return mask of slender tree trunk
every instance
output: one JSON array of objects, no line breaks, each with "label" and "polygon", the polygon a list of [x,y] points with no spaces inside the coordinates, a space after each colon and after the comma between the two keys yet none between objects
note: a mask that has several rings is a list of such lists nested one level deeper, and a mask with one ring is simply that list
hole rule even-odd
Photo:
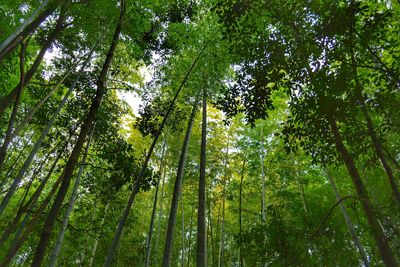
[{"label": "slender tree trunk", "polygon": [[82,157],[81,165],[78,172],[71,195],[67,210],[65,214],[61,229],[57,237],[57,240],[54,248],[50,257],[50,267],[54,267],[56,264],[58,256],[60,252],[65,233],[67,229],[68,224],[70,215],[72,211],[78,194],[78,190],[80,183],[81,177],[83,173],[90,145],[92,139],[95,126],[94,126],[92,130],[91,134],[88,139],[83,158]]},{"label": "slender tree trunk", "polygon": [[266,213],[265,194],[266,190],[265,185],[265,179],[264,160],[264,145],[263,141],[264,137],[263,132],[263,128],[261,128],[260,144],[260,148],[261,166],[262,184],[262,201],[261,205],[262,217],[262,224],[265,224],[266,222]]},{"label": "slender tree trunk", "polygon": [[166,166],[166,161],[164,164],[162,178],[162,183],[160,201],[160,205],[158,217],[158,221],[157,234],[155,244],[156,252],[154,261],[156,266],[157,265],[159,264],[159,258],[158,260],[159,252],[159,240],[161,233],[161,223],[163,215],[163,205],[164,195],[165,179],[167,167]]},{"label": "slender tree trunk", "polygon": [[[21,82],[7,95],[3,97],[0,101],[0,119],[4,112],[12,103],[16,97],[19,90],[21,90],[21,96],[25,87],[30,81],[38,69],[42,61],[45,54],[60,33],[66,26],[64,24],[65,12],[66,6],[65,8],[63,8],[56,23],[54,30],[50,33],[36,58],[29,70],[26,72],[25,79]],[[1,63],[1,58],[0,61]]]},{"label": "slender tree trunk", "polygon": [[45,0],[33,13],[22,25],[3,42],[0,45],[0,62],[21,42],[29,35],[33,33],[40,24],[49,16],[54,12],[58,5],[66,0],[52,0],[54,1]]},{"label": "slender tree trunk", "polygon": [[146,265],[144,266],[148,267],[150,266],[151,246],[151,242],[154,225],[155,218],[157,206],[158,194],[159,189],[160,181],[162,177],[164,161],[165,161],[165,152],[166,140],[164,137],[164,139],[161,158],[160,163],[160,176],[157,182],[155,196],[154,195],[154,200],[152,212],[150,224],[148,237],[147,241],[146,258]]},{"label": "slender tree trunk", "polygon": [[190,137],[197,108],[198,97],[197,96],[193,106],[192,111],[189,118],[186,132],[180,156],[174,188],[170,211],[168,224],[164,250],[162,266],[166,267],[170,265],[172,246],[174,235],[174,230],[176,222],[176,216],[178,207],[179,197],[181,190],[184,171],[187,153]]},{"label": "slender tree trunk", "polygon": [[190,267],[191,256],[192,240],[193,221],[194,209],[192,209],[192,211],[190,219],[189,236],[188,241],[188,245],[187,262],[187,267]]},{"label": "slender tree trunk", "polygon": [[[41,182],[39,186],[30,198],[27,203],[24,204],[18,211],[14,219],[7,227],[4,231],[0,239],[0,246],[2,246],[9,236],[15,229],[15,227],[18,223],[24,213],[26,213],[29,208],[33,209],[43,190],[58,163],[58,162],[62,155],[63,150],[64,150],[68,143],[68,140],[61,150],[58,154],[46,176]],[[21,226],[26,224],[27,219],[29,218],[29,214],[26,214],[24,221],[26,221],[25,222],[21,224]],[[23,227],[19,227],[18,230],[19,234],[23,229]],[[18,239],[19,235],[17,232],[15,240],[16,239]]]},{"label": "slender tree trunk", "polygon": [[242,226],[242,200],[243,184],[243,180],[245,172],[245,170],[246,160],[243,160],[242,171],[240,180],[239,197],[239,261],[240,267],[244,267],[243,249],[243,245]]},{"label": "slender tree trunk", "polygon": [[222,209],[221,228],[221,232],[220,247],[219,266],[220,267],[224,267],[225,263],[224,261],[225,257],[225,215],[225,203],[226,185],[226,180],[224,179],[223,191],[222,202]]},{"label": "slender tree trunk", "polygon": [[[343,203],[340,203],[339,206],[344,217],[350,233],[353,239],[356,248],[360,255],[361,259],[366,267],[370,266],[366,252],[359,239],[356,232],[349,215]],[[330,182],[333,190],[335,194],[338,201],[342,199],[338,191],[335,183],[333,178],[327,169],[325,171]]]},{"label": "slender tree trunk", "polygon": [[158,138],[162,131],[166,121],[171,111],[180,92],[187,80],[190,74],[194,68],[197,62],[207,47],[210,42],[208,42],[203,48],[195,59],[185,76],[181,84],[176,92],[174,97],[171,102],[168,109],[154,138],[141,169],[136,178],[135,183],[127,203],[118,224],[117,229],[110,247],[103,267],[107,267],[111,266],[112,260],[115,253],[116,248],[122,233],[123,227],[127,218],[129,214],[129,211],[133,203],[135,197],[139,190],[143,175],[146,169],[152,153],[157,142]]},{"label": "slender tree trunk", "polygon": [[202,134],[201,141],[200,164],[199,191],[198,192],[198,210],[197,233],[197,267],[207,267],[207,243],[206,220],[206,145],[207,123],[207,103],[206,101],[207,97],[206,88],[203,91],[203,99],[202,103],[203,107],[202,114]]},{"label": "slender tree trunk", "polygon": [[0,205],[0,216],[1,216],[20,182],[28,169],[33,159],[40,148],[45,138],[49,132],[58,115],[61,111],[68,99],[75,87],[79,79],[82,74],[84,69],[89,62],[91,58],[92,52],[86,61],[82,66],[80,70],[78,75],[72,84],[59,105],[56,111],[53,113],[51,118],[46,127],[42,132],[40,137],[36,142],[32,150],[25,161],[23,165],[19,171],[10,188]]},{"label": "slender tree trunk", "polygon": [[[91,256],[89,260],[88,266],[91,267],[93,264],[94,258],[96,254],[96,252],[98,245],[99,241],[97,237],[95,240],[95,241],[91,254]],[[109,207],[109,203],[107,203],[106,207],[105,205],[104,213],[103,217],[100,223],[100,227],[102,227],[105,221],[106,215]]]},{"label": "slender tree trunk", "polygon": [[[209,243],[207,243],[211,245],[211,257],[210,262],[213,264],[215,261],[215,251],[214,236],[214,232],[213,223],[212,219],[213,219],[211,214],[212,212],[210,196],[211,195],[207,194],[207,210],[208,216],[209,234]],[[210,178],[214,176],[210,174]]]},{"label": "slender tree trunk", "polygon": [[332,132],[334,136],[336,147],[344,162],[358,194],[369,224],[371,232],[374,238],[380,252],[382,259],[387,267],[392,267],[398,266],[385,236],[380,227],[375,213],[372,206],[367,192],[356,167],[352,158],[343,143],[343,141],[335,120],[333,116],[329,116],[328,120]]},{"label": "slender tree trunk", "polygon": [[[21,247],[35,227],[38,220],[39,219],[54,195],[56,191],[62,180],[62,176],[60,176],[54,184],[51,190],[48,195],[39,208],[32,219],[29,224],[25,229],[24,233],[20,236],[18,240],[16,238],[8,251],[6,256],[0,264],[0,267],[3,267],[8,266],[12,259],[15,255],[19,249]],[[29,214],[26,214],[25,218],[24,219],[23,224],[25,224],[29,218]]]},{"label": "slender tree trunk", "polygon": [[369,115],[366,105],[365,97],[362,91],[362,86],[358,76],[357,62],[355,56],[353,45],[353,35],[355,31],[355,15],[356,9],[354,0],[352,0],[351,3],[352,10],[352,14],[350,22],[350,51],[354,74],[356,90],[356,95],[358,99],[360,106],[362,112],[367,124],[368,133],[370,137],[374,147],[375,153],[380,161],[387,176],[389,180],[389,183],[392,189],[393,193],[398,205],[400,205],[400,193],[398,188],[396,182],[393,172],[385,157],[382,147],[375,130],[370,116]]},{"label": "slender tree trunk", "polygon": [[[181,251],[182,249],[181,258],[181,267],[184,267],[185,257],[185,233],[184,224],[185,226],[184,219],[184,204],[182,192],[182,189],[180,191],[181,209],[181,225],[182,229],[181,233],[182,237],[182,246]],[[182,184],[181,187],[182,188]]]},{"label": "slender tree trunk", "polygon": [[63,179],[59,190],[46,220],[42,231],[40,240],[36,248],[35,254],[32,262],[32,266],[40,266],[45,254],[54,225],[56,218],[66,194],[76,165],[85,140],[87,135],[92,128],[92,126],[95,121],[95,117],[100,105],[106,89],[105,83],[108,71],[109,70],[116,46],[118,42],[121,30],[124,19],[126,3],[125,0],[121,0],[121,10],[119,19],[112,41],[110,48],[107,55],[97,82],[97,89],[95,97],[92,102],[87,116],[81,127],[81,130],[77,141],[73,150],[61,175]]},{"label": "slender tree trunk", "polygon": [[24,42],[21,43],[20,62],[20,86],[18,86],[15,102],[9,122],[8,126],[2,146],[0,148],[0,171],[2,170],[2,166],[6,157],[8,147],[12,140],[12,134],[14,126],[15,121],[17,116],[18,109],[22,92],[22,85],[24,84],[25,76],[25,69],[24,71],[26,45],[28,45]]}]

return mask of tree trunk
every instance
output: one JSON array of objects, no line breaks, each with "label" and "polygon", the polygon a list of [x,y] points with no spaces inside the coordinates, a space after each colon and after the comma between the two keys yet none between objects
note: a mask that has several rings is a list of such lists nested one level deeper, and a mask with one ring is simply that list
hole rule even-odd
[{"label": "tree trunk", "polygon": [[52,0],[54,1],[45,0],[33,13],[22,25],[7,38],[4,42],[0,44],[0,62],[21,42],[29,35],[33,33],[40,24],[47,19],[47,17],[51,15],[61,3],[65,2],[65,0]]},{"label": "tree trunk", "polygon": [[350,28],[349,32],[350,36],[350,49],[351,57],[353,68],[354,73],[355,83],[356,96],[359,102],[361,110],[366,121],[367,125],[368,133],[370,137],[374,147],[375,153],[380,161],[387,176],[395,198],[398,205],[400,205],[400,193],[396,183],[396,180],[393,174],[393,172],[384,155],[382,147],[375,130],[370,116],[367,109],[365,97],[362,91],[362,86],[358,76],[357,62],[355,57],[354,48],[353,35],[355,31],[355,15],[356,9],[354,0],[351,1],[352,14],[350,22]]},{"label": "tree trunk", "polygon": [[[182,249],[181,258],[181,267],[184,267],[185,257],[185,233],[184,224],[185,226],[184,219],[184,204],[182,192],[182,189],[180,191],[181,209],[181,225],[182,229],[181,233],[182,239],[182,246],[181,251]],[[182,188],[182,184],[181,187]]]},{"label": "tree trunk", "polygon": [[[95,242],[92,250],[90,259],[88,265],[90,267],[93,265],[94,258],[96,254],[96,251],[98,246],[99,240],[97,239],[95,239]],[[106,207],[105,205],[104,213],[103,217],[100,223],[100,227],[103,226],[109,206],[109,203],[107,203]]]},{"label": "tree trunk", "polygon": [[[344,217],[350,233],[353,239],[356,248],[360,255],[361,259],[366,267],[370,266],[368,259],[368,257],[358,237],[351,220],[343,203],[340,203],[339,206]],[[338,191],[335,183],[332,176],[331,175],[328,170],[325,170],[328,178],[331,184],[333,190],[336,196],[336,198],[339,202],[342,198]]]},{"label": "tree trunk", "polygon": [[157,182],[155,196],[154,195],[154,200],[152,212],[150,224],[148,237],[147,242],[146,257],[146,261],[145,266],[148,267],[150,266],[151,246],[151,242],[154,225],[155,218],[157,206],[158,194],[159,189],[160,181],[162,177],[164,161],[165,161],[165,153],[166,139],[164,138],[163,146],[162,151],[160,163],[160,176]]},{"label": "tree trunk", "polygon": [[265,179],[264,160],[264,147],[263,138],[264,140],[263,132],[263,128],[261,128],[260,145],[260,150],[261,166],[262,184],[262,201],[261,205],[262,219],[262,224],[265,224],[266,222],[266,213],[265,194],[266,190],[265,185]]},{"label": "tree trunk", "polygon": [[103,267],[107,267],[111,266],[112,260],[115,253],[116,248],[122,233],[123,227],[127,218],[129,214],[129,211],[133,203],[135,197],[139,190],[141,181],[144,173],[146,169],[152,153],[159,136],[162,131],[166,121],[171,111],[180,92],[197,62],[200,57],[210,42],[208,42],[203,48],[197,56],[186,74],[174,96],[162,121],[160,127],[157,132],[154,138],[141,169],[136,178],[135,183],[127,203],[118,224],[117,229],[107,255],[106,260]]},{"label": "tree trunk", "polygon": [[59,190],[46,220],[42,231],[40,240],[37,246],[35,254],[32,262],[32,266],[40,266],[45,254],[54,225],[56,218],[66,194],[76,165],[82,148],[87,135],[92,128],[92,126],[95,121],[95,116],[99,108],[106,89],[105,84],[106,77],[109,69],[120,34],[124,19],[126,3],[125,0],[121,0],[121,10],[119,19],[113,38],[112,42],[102,69],[97,82],[97,89],[95,97],[92,102],[87,116],[81,127],[81,130],[78,139],[65,167],[62,175],[63,179]]},{"label": "tree trunk", "polygon": [[162,266],[166,267],[170,265],[172,246],[174,235],[174,230],[176,222],[176,216],[178,207],[179,197],[181,190],[184,171],[187,153],[191,133],[192,129],[197,108],[198,97],[196,97],[188,122],[187,128],[181,152],[175,181],[174,188],[169,217],[164,251],[163,255],[163,259]]},{"label": "tree trunk", "polygon": [[374,238],[380,252],[382,259],[387,267],[392,267],[398,266],[385,236],[380,227],[375,213],[372,206],[367,192],[356,167],[352,158],[343,143],[343,141],[335,120],[333,116],[329,116],[328,120],[331,130],[334,136],[336,147],[344,162],[350,176],[351,177],[367,218],[370,228],[372,234]]},{"label": "tree trunk", "polygon": [[81,177],[83,173],[90,145],[95,127],[95,125],[92,130],[91,134],[88,139],[83,158],[82,157],[81,165],[78,172],[71,195],[67,210],[65,214],[61,229],[57,237],[57,240],[54,248],[52,253],[50,257],[50,267],[54,267],[56,264],[58,255],[59,255],[64,237],[68,225],[69,219],[69,217],[73,209],[78,192],[78,190],[80,183]]},{"label": "tree trunk", "polygon": [[191,256],[192,238],[193,221],[194,210],[193,208],[192,211],[190,219],[189,236],[188,245],[187,262],[187,267],[190,267]]},{"label": "tree trunk", "polygon": [[206,145],[207,123],[207,105],[206,101],[207,95],[205,88],[203,91],[203,99],[202,103],[203,107],[202,114],[202,134],[201,141],[200,164],[199,191],[198,192],[198,211],[197,234],[197,267],[207,267],[207,243],[206,220]]},{"label": "tree trunk", "polygon": [[243,267],[244,265],[243,250],[243,246],[242,227],[242,198],[243,184],[243,180],[245,172],[245,168],[246,160],[243,160],[242,171],[240,180],[239,197],[239,263],[240,265],[238,266]]},{"label": "tree trunk", "polygon": [[22,86],[24,83],[25,77],[25,73],[24,69],[25,59],[26,43],[22,41],[21,45],[20,60],[20,80],[16,95],[15,102],[9,122],[8,126],[2,146],[0,148],[0,171],[2,170],[2,166],[6,157],[7,151],[9,145],[12,140],[12,134],[14,126],[15,121],[17,116],[18,109],[22,92]]},{"label": "tree trunk", "polygon": [[[69,139],[65,144],[63,148],[60,150],[47,175],[41,182],[39,186],[30,198],[18,211],[14,219],[7,227],[4,231],[0,239],[0,246],[2,246],[7,239],[10,234],[14,231],[16,226],[24,213],[26,213],[29,208],[32,209],[36,204],[36,202],[39,198],[44,188],[58,163],[58,162],[62,155],[63,150],[65,149],[69,141]],[[29,218],[29,214],[26,214],[24,221],[18,229],[19,234],[17,233],[14,239],[18,239],[20,233],[23,229],[22,225],[25,225],[28,218]]]},{"label": "tree trunk", "polygon": [[163,215],[163,201],[164,197],[165,179],[167,167],[166,166],[166,161],[164,164],[162,178],[161,194],[160,199],[160,205],[158,217],[157,236],[156,235],[155,247],[157,251],[156,252],[154,261],[155,265],[158,265],[159,263],[158,254],[159,256],[159,240],[161,233],[161,223]]},{"label": "tree trunk", "polygon": [[25,173],[28,169],[33,159],[40,148],[45,138],[49,132],[58,115],[61,111],[65,104],[68,98],[72,92],[82,74],[84,69],[89,62],[91,58],[93,52],[91,52],[87,59],[81,68],[78,75],[72,84],[59,105],[57,109],[53,114],[45,129],[42,131],[41,135],[35,144],[32,150],[19,171],[10,188],[3,200],[0,206],[0,216],[1,216],[15,191],[18,185],[22,179]]},{"label": "tree trunk", "polygon": [[46,40],[35,60],[29,70],[28,70],[22,83],[21,82],[7,95],[3,97],[0,101],[0,118],[1,118],[5,110],[9,107],[16,97],[18,92],[19,88],[21,88],[21,96],[25,87],[30,81],[38,69],[42,61],[45,54],[55,40],[59,34],[65,27],[66,25],[63,24],[65,16],[65,5],[59,16],[54,29],[49,35]]},{"label": "tree trunk", "polygon": [[[0,264],[0,267],[4,267],[8,265],[19,249],[21,247],[35,227],[38,220],[43,212],[46,208],[49,203],[57,190],[58,187],[62,180],[62,176],[60,176],[56,181],[53,186],[51,190],[46,198],[43,202],[33,218],[32,219],[29,224],[26,228],[24,232],[18,240],[16,238],[8,251],[6,256]],[[29,218],[29,214],[26,214],[26,215],[22,224],[25,224]]]},{"label": "tree trunk", "polygon": [[220,248],[219,263],[219,267],[224,267],[225,261],[224,263],[225,255],[224,256],[225,249],[224,251],[225,245],[225,203],[226,185],[226,180],[224,180],[223,190],[222,203],[222,210],[221,227],[221,231]]}]

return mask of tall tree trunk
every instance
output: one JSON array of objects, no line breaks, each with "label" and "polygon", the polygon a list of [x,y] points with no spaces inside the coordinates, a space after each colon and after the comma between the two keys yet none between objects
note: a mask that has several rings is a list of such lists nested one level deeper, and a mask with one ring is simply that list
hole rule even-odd
[{"label": "tall tree trunk", "polygon": [[167,163],[165,159],[164,168],[163,166],[162,181],[161,191],[160,202],[160,206],[159,210],[158,219],[157,234],[155,244],[156,251],[154,261],[155,265],[158,265],[159,263],[159,241],[161,233],[161,223],[163,215],[163,202],[164,198],[165,180],[166,173],[167,167],[166,166]]},{"label": "tall tree trunk", "polygon": [[142,167],[136,178],[134,186],[132,190],[129,198],[118,224],[117,229],[110,247],[103,267],[107,267],[111,266],[112,260],[115,253],[116,248],[122,233],[123,227],[129,214],[129,211],[133,203],[134,199],[140,188],[140,184],[142,180],[146,168],[159,136],[162,131],[166,121],[171,111],[180,92],[187,80],[190,74],[194,68],[197,62],[209,44],[209,41],[202,49],[195,59],[192,64],[181,83],[172,100],[165,115],[155,136],[152,143],[150,148],[142,165]]},{"label": "tall tree trunk", "polygon": [[121,0],[121,10],[118,23],[114,34],[110,48],[107,55],[97,82],[97,89],[95,97],[92,102],[87,116],[81,127],[81,130],[77,141],[73,150],[61,175],[62,179],[62,183],[46,220],[42,231],[40,240],[37,246],[35,254],[32,262],[32,266],[40,266],[45,254],[54,225],[56,218],[66,194],[76,165],[85,140],[87,135],[92,128],[92,126],[95,121],[95,117],[100,105],[106,90],[106,87],[105,83],[107,75],[119,38],[124,18],[126,6],[125,0]]},{"label": "tall tree trunk", "polygon": [[4,41],[0,45],[0,62],[21,42],[29,35],[33,33],[36,29],[46,18],[52,14],[61,3],[65,2],[65,0],[52,0],[54,1],[45,0],[33,13],[25,22]]},{"label": "tall tree trunk", "polygon": [[184,171],[187,153],[191,133],[193,125],[198,103],[198,97],[196,97],[193,106],[188,122],[187,128],[181,152],[175,181],[174,188],[169,217],[164,250],[163,257],[162,266],[166,267],[170,265],[172,246],[174,235],[174,230],[176,222],[176,216],[178,207],[179,197],[181,190]]},{"label": "tall tree trunk", "polygon": [[[215,261],[215,251],[214,234],[215,230],[214,232],[212,213],[211,215],[212,212],[210,196],[211,195],[207,194],[207,208],[209,231],[209,240],[208,244],[212,245],[211,246],[211,254],[210,252],[211,257],[210,262],[213,264]],[[210,173],[210,177],[213,177],[212,173],[211,175]]]},{"label": "tall tree trunk", "polygon": [[82,74],[84,69],[89,62],[91,58],[93,52],[91,52],[86,61],[82,66],[80,70],[78,75],[64,97],[56,110],[52,115],[50,120],[42,132],[40,137],[36,142],[32,150],[26,159],[23,165],[19,171],[10,188],[0,205],[0,216],[1,216],[20,182],[28,169],[33,159],[40,148],[45,138],[49,132],[52,126],[68,99],[75,87],[79,79]]},{"label": "tall tree trunk", "polygon": [[328,120],[331,130],[334,136],[336,147],[344,162],[350,176],[351,177],[359,197],[368,221],[370,228],[372,234],[380,252],[382,259],[387,267],[393,267],[398,266],[385,236],[380,227],[375,213],[372,206],[367,192],[352,158],[343,143],[343,141],[335,120],[333,116],[329,114]]},{"label": "tall tree trunk", "polygon": [[264,160],[264,145],[263,141],[264,137],[263,132],[263,128],[261,128],[260,145],[260,150],[261,166],[262,184],[262,201],[261,205],[262,219],[262,224],[265,224],[266,222],[266,216],[265,191],[266,193],[265,184],[265,179]]},{"label": "tall tree trunk", "polygon": [[24,84],[25,76],[25,69],[24,71],[26,45],[25,41],[21,43],[20,62],[20,86],[18,86],[15,102],[9,122],[8,126],[2,146],[0,148],[0,171],[2,170],[2,166],[6,157],[7,151],[9,145],[12,140],[12,134],[14,126],[15,121],[16,119],[22,91],[22,85]]},{"label": "tall tree trunk", "polygon": [[[181,231],[182,243],[181,252],[182,250],[181,257],[181,267],[184,267],[185,259],[185,230],[184,225],[185,227],[184,218],[184,203],[183,198],[182,189],[180,191],[181,209]],[[182,184],[181,187],[182,188]]]},{"label": "tall tree trunk", "polygon": [[201,141],[200,164],[199,191],[198,192],[198,210],[197,233],[197,267],[207,267],[207,251],[206,212],[206,145],[207,123],[207,94],[206,89],[203,90],[202,117],[202,134]]},{"label": "tall tree trunk", "polygon": [[[361,243],[358,237],[352,222],[348,213],[343,203],[340,203],[339,206],[344,217],[350,233],[353,239],[356,248],[360,255],[361,259],[366,267],[370,266],[367,255],[364,248]],[[333,178],[328,170],[325,170],[325,171],[330,182],[333,190],[335,194],[337,200],[340,201],[342,198],[339,193]]]},{"label": "tall tree trunk", "polygon": [[[96,253],[99,241],[97,236],[97,239],[96,237],[95,242],[92,250],[90,259],[89,260],[88,266],[90,267],[94,264],[93,263]],[[105,205],[104,213],[103,217],[100,223],[100,227],[102,227],[105,221],[106,215],[109,207],[109,203],[107,203],[106,207]]]},{"label": "tall tree trunk", "polygon": [[50,267],[54,267],[56,264],[58,255],[59,255],[64,237],[68,224],[70,215],[72,211],[78,194],[78,190],[80,183],[81,177],[83,173],[90,145],[92,139],[95,126],[94,126],[88,139],[85,150],[84,155],[81,161],[81,165],[78,172],[71,195],[69,203],[62,223],[62,227],[57,237],[56,243],[54,248],[50,257]]},{"label": "tall tree trunk", "polygon": [[354,41],[355,23],[356,9],[354,0],[352,0],[351,3],[352,16],[351,17],[349,30],[350,38],[350,50],[353,69],[355,81],[356,96],[359,102],[360,107],[365,120],[366,120],[368,132],[374,147],[375,153],[380,161],[387,176],[389,180],[389,183],[392,189],[393,193],[398,205],[400,205],[400,193],[398,188],[396,182],[393,172],[390,166],[385,157],[382,147],[375,130],[370,116],[369,115],[366,105],[365,97],[362,91],[362,86],[358,76],[357,62],[355,57],[354,48]]},{"label": "tall tree trunk", "polygon": [[[58,162],[62,155],[64,150],[68,144],[69,140],[68,140],[63,147],[59,152],[48,172],[48,173],[41,182],[39,186],[35,191],[28,201],[19,209],[15,217],[11,223],[7,227],[4,231],[0,239],[0,246],[2,246],[9,236],[15,229],[19,222],[23,214],[27,212],[28,209],[33,209],[43,190],[58,163]],[[24,221],[18,229],[19,234],[17,233],[14,239],[18,239],[20,234],[29,218],[29,214],[26,214]]]},{"label": "tall tree trunk", "polygon": [[25,87],[30,81],[38,69],[42,61],[45,54],[52,44],[56,39],[60,33],[66,26],[64,23],[66,7],[65,4],[57,20],[55,27],[52,31],[48,36],[44,44],[43,45],[29,70],[26,72],[25,79],[21,82],[7,95],[3,97],[0,101],[0,119],[4,112],[12,103],[16,97],[19,90],[21,90],[21,96]]},{"label": "tall tree trunk", "polygon": [[225,261],[224,263],[225,255],[225,203],[226,185],[226,181],[224,178],[222,201],[222,209],[221,228],[220,249],[219,262],[219,267],[224,267]]},{"label": "tall tree trunk", "polygon": [[[37,223],[38,219],[39,219],[49,203],[56,192],[58,187],[60,184],[62,180],[62,176],[60,176],[53,185],[51,190],[37,211],[27,227],[21,227],[26,229],[25,230],[19,238],[17,241],[16,237],[13,242],[8,251],[6,256],[0,264],[0,267],[3,267],[8,266],[12,259],[15,255],[19,249],[24,243],[30,235]],[[26,215],[22,224],[24,225],[27,221],[29,218],[29,214],[26,214]]]},{"label": "tall tree trunk", "polygon": [[192,211],[190,219],[189,236],[188,245],[187,262],[187,267],[190,267],[191,257],[192,240],[193,221],[194,211],[194,209],[192,209]]},{"label": "tall tree trunk", "polygon": [[164,139],[161,157],[160,164],[160,176],[158,179],[156,187],[156,191],[155,193],[153,206],[150,224],[148,237],[147,240],[146,257],[146,261],[145,266],[148,267],[150,266],[151,246],[152,235],[153,231],[155,218],[157,206],[158,194],[159,189],[160,181],[162,178],[163,169],[165,158],[165,156],[166,138],[164,136]]},{"label": "tall tree trunk", "polygon": [[243,249],[243,245],[242,226],[242,198],[243,184],[243,180],[245,172],[245,170],[246,160],[243,160],[242,170],[241,174],[239,192],[239,266],[242,267],[244,266]]}]

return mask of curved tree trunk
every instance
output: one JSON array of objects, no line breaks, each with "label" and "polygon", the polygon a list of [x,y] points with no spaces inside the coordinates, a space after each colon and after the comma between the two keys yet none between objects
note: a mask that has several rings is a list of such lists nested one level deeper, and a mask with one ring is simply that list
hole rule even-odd
[{"label": "curved tree trunk", "polygon": [[162,121],[160,127],[157,132],[150,147],[150,148],[142,165],[142,167],[136,178],[135,183],[127,203],[118,224],[117,229],[107,255],[105,262],[103,266],[107,267],[111,266],[112,260],[116,250],[116,248],[122,233],[123,227],[129,214],[129,211],[133,203],[135,197],[139,190],[143,175],[146,169],[152,153],[157,142],[158,138],[162,131],[166,121],[169,116],[177,98],[180,92],[187,80],[190,74],[194,68],[197,62],[207,47],[210,42],[208,42],[203,48],[197,56],[186,74],[174,96]]},{"label": "curved tree trunk", "polygon": [[175,181],[173,194],[170,211],[168,224],[164,250],[162,266],[167,267],[170,265],[170,260],[171,256],[172,246],[174,235],[174,230],[176,222],[176,217],[178,206],[179,198],[181,190],[187,152],[195,115],[197,108],[198,97],[196,97],[188,122],[188,124],[181,152]]},{"label": "curved tree trunk", "polygon": [[387,240],[382,230],[379,225],[376,215],[374,211],[367,192],[352,158],[343,143],[343,141],[335,120],[333,116],[329,116],[328,120],[331,130],[334,136],[336,147],[344,162],[350,176],[351,177],[363,208],[370,227],[371,233],[380,252],[382,259],[387,267],[394,267],[398,266],[389,245]]},{"label": "curved tree trunk", "polygon": [[107,55],[97,82],[97,91],[90,107],[89,112],[81,127],[81,130],[78,139],[61,176],[63,177],[61,185],[50,211],[46,220],[42,231],[40,240],[36,248],[35,254],[32,262],[32,266],[40,266],[44,257],[54,225],[56,218],[66,194],[73,174],[74,169],[78,161],[80,153],[87,135],[92,128],[92,126],[95,121],[95,116],[99,108],[106,89],[105,84],[106,78],[120,35],[125,14],[126,4],[125,0],[121,0],[121,10],[118,23],[114,34],[110,48]]},{"label": "curved tree trunk", "polygon": [[197,267],[207,267],[207,246],[206,207],[206,145],[207,123],[207,101],[206,103],[207,95],[205,88],[203,92],[202,111],[202,134],[201,141],[200,164],[199,191],[198,192],[198,209],[197,232]]}]

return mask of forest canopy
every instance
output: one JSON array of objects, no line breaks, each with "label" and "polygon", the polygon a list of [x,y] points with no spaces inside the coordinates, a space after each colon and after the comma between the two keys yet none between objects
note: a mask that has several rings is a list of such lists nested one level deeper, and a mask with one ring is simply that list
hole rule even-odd
[{"label": "forest canopy", "polygon": [[137,0],[1,0],[0,8],[0,266],[241,266],[400,266],[400,0],[288,0]]}]

